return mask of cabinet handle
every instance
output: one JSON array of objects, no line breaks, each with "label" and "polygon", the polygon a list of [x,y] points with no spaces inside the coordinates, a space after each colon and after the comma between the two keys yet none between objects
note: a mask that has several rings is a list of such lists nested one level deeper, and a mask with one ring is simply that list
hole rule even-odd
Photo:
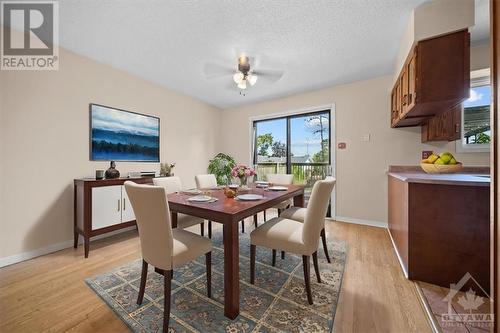
[{"label": "cabinet handle", "polygon": [[460,124],[456,123],[455,126],[455,133],[459,133],[460,132],[459,128],[460,130]]},{"label": "cabinet handle", "polygon": [[120,199],[118,199],[117,202],[117,211],[120,211]]},{"label": "cabinet handle", "polygon": [[123,200],[123,210],[126,210],[125,199],[124,197]]}]

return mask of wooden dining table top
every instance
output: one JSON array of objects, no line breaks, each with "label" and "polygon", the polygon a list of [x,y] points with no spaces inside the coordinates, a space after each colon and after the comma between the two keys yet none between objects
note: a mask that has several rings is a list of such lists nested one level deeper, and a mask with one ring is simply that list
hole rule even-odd
[{"label": "wooden dining table top", "polygon": [[238,221],[242,218],[250,216],[290,198],[300,195],[304,193],[304,185],[286,185],[287,191],[275,191],[252,186],[247,190],[239,190],[237,194],[258,194],[263,196],[261,200],[245,201],[234,198],[227,198],[224,193],[224,189],[202,189],[202,192],[207,193],[218,200],[214,202],[193,202],[187,200],[194,195],[181,192],[168,194],[168,200],[171,211],[175,212],[188,214],[205,218],[211,217],[213,221],[225,222],[228,218],[232,221]]}]

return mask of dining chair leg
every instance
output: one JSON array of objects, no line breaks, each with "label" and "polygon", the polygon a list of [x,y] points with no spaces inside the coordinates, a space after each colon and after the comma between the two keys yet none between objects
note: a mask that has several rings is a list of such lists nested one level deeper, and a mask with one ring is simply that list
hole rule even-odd
[{"label": "dining chair leg", "polygon": [[278,213],[278,217],[281,215],[282,211],[281,209],[277,209]]},{"label": "dining chair leg", "polygon": [[272,252],[272,265],[273,267],[276,266],[276,249],[273,249]]},{"label": "dining chair leg", "polygon": [[204,222],[200,223],[200,232],[201,236],[204,236]]},{"label": "dining chair leg", "polygon": [[302,256],[303,260],[303,264],[304,278],[306,291],[307,295],[308,302],[311,306],[313,303],[312,294],[311,290],[310,279],[310,267],[309,256],[304,255]]},{"label": "dining chair leg", "polygon": [[331,262],[328,251],[327,247],[326,236],[325,229],[323,228],[321,232],[321,236],[323,245],[324,252],[328,263],[332,263]]},{"label": "dining chair leg", "polygon": [[168,332],[169,324],[170,311],[171,289],[171,282],[172,270],[165,270],[164,273],[164,309],[163,328],[163,332]]},{"label": "dining chair leg", "polygon": [[148,264],[143,258],[142,265],[142,269],[141,276],[140,287],[138,295],[137,304],[140,305],[142,304],[143,299],[145,291],[146,282],[147,278]]},{"label": "dining chair leg", "polygon": [[317,282],[320,283],[321,283],[321,280],[319,268],[317,255],[317,251],[312,254],[314,267],[316,276],[317,278]]},{"label": "dining chair leg", "polygon": [[241,223],[242,229],[242,233],[245,233],[245,227],[244,220],[242,220]]},{"label": "dining chair leg", "polygon": [[255,284],[255,270],[256,252],[256,245],[251,245],[250,248],[250,282],[251,284]]},{"label": "dining chair leg", "polygon": [[263,211],[264,218],[264,222],[268,221],[267,220],[266,214],[266,210]]},{"label": "dining chair leg", "polygon": [[281,259],[284,260],[285,258],[285,251],[281,251]]},{"label": "dining chair leg", "polygon": [[208,236],[211,240],[212,236],[212,222],[210,219],[208,222]]},{"label": "dining chair leg", "polygon": [[211,252],[207,252],[205,255],[206,267],[207,285],[207,295],[210,299],[211,297]]},{"label": "dining chair leg", "polygon": [[255,228],[259,227],[258,226],[258,217],[256,213],[253,217],[254,221]]}]

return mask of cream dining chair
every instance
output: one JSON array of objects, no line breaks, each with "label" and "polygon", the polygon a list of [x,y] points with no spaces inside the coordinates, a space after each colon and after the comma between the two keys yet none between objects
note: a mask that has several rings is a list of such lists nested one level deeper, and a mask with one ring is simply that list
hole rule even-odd
[{"label": "cream dining chair", "polygon": [[[299,222],[304,223],[306,214],[308,208],[295,207],[291,207],[282,212],[280,216],[284,218],[294,220]],[[324,220],[323,221],[323,226],[321,232],[321,237],[324,251],[326,259],[327,259],[328,263],[331,263],[331,259],[330,259],[327,247],[326,235],[325,231]],[[283,258],[283,253],[282,256]]]},{"label": "cream dining chair", "polygon": [[[291,185],[293,182],[293,174],[266,174],[266,178],[269,183],[275,185]],[[290,198],[272,207],[277,209],[278,213],[279,217],[283,211],[288,208],[293,204],[293,200],[294,199]],[[281,258],[284,259],[285,257],[285,253],[283,250],[281,253]],[[266,210],[264,210],[264,221],[268,220],[267,219],[266,214]]]},{"label": "cream dining chair", "polygon": [[[214,174],[204,174],[202,175],[196,175],[195,178],[196,185],[198,189],[214,189],[218,186],[216,178]],[[209,238],[211,238],[212,234],[212,221],[208,221]],[[242,227],[242,233],[244,233],[245,229],[244,222],[243,220],[241,221]]]},{"label": "cream dining chair", "polygon": [[[182,190],[182,185],[181,181],[179,177],[171,176],[173,177],[163,177],[153,178],[153,185],[165,188],[166,194],[169,194],[179,192]],[[184,214],[178,213],[177,216],[177,228],[185,229],[195,225],[200,224],[201,235],[204,236],[204,219]],[[209,234],[211,234],[210,227],[209,228]]]},{"label": "cream dining chair", "polygon": [[173,269],[195,259],[204,254],[206,259],[207,295],[211,298],[211,255],[212,245],[209,239],[178,228],[172,230],[169,207],[164,187],[138,184],[127,180],[124,185],[135,214],[138,226],[141,249],[143,260],[139,294],[138,295],[137,304],[142,304],[145,290],[148,268],[148,264],[154,265],[156,271],[161,273],[164,277],[164,309],[163,332],[167,332],[169,324],[171,291],[171,281],[173,273]]},{"label": "cream dining chair", "polygon": [[305,287],[309,304],[313,304],[310,282],[310,263],[309,257],[312,255],[316,275],[318,283],[321,283],[317,256],[317,252],[321,230],[324,228],[324,221],[327,212],[330,196],[335,184],[335,179],[332,177],[325,177],[327,179],[318,181],[314,184],[303,223],[294,220],[281,217],[277,217],[268,221],[251,232],[250,237],[250,280],[251,284],[255,284],[255,264],[256,246],[262,246],[273,250],[273,259],[275,261],[276,249],[280,249],[287,252],[302,255]]},{"label": "cream dining chair", "polygon": [[[268,182],[274,185],[291,185],[293,182],[293,174],[268,174],[267,173],[266,178]],[[280,215],[282,211],[283,211],[289,207],[293,204],[293,199],[288,199],[272,207],[277,209],[278,211],[278,216]]]}]

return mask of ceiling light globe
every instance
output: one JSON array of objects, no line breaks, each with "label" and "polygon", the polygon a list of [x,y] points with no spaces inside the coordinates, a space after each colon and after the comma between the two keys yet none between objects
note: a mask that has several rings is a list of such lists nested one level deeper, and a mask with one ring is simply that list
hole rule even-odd
[{"label": "ceiling light globe", "polygon": [[244,77],[243,73],[239,72],[238,72],[234,74],[233,78],[234,82],[238,84],[242,82],[244,78]]},{"label": "ceiling light globe", "polygon": [[246,82],[247,81],[243,80],[237,85],[238,87],[238,88],[242,89],[246,89],[247,87]]},{"label": "ceiling light globe", "polygon": [[258,78],[257,75],[253,74],[249,74],[251,75],[248,75],[247,79],[250,84],[251,85],[253,86],[257,81]]}]

